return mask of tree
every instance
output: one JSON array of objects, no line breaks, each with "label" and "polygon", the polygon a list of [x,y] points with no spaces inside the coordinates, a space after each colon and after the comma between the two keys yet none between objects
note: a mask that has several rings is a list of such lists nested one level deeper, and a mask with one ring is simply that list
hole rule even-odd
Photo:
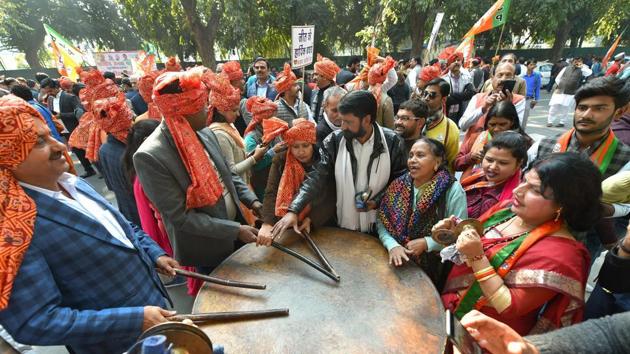
[{"label": "tree", "polygon": [[[215,42],[222,15],[225,7],[223,0],[209,0],[199,3],[195,0],[180,0],[187,23],[193,34],[193,38],[200,56],[203,64],[212,68],[215,68]],[[209,14],[208,18],[204,18],[203,14]]]},{"label": "tree", "polygon": [[43,23],[49,24],[64,36],[72,40],[86,42],[101,47],[106,46],[117,50],[137,48],[139,44],[139,38],[125,20],[121,18],[118,7],[110,1],[92,0],[75,1],[69,0],[52,0],[48,1],[34,0],[2,0],[0,4],[0,20],[3,24],[0,28],[0,43],[7,49],[14,49],[24,52],[26,60],[31,68],[38,69],[42,67],[38,55],[44,41],[45,35]]}]

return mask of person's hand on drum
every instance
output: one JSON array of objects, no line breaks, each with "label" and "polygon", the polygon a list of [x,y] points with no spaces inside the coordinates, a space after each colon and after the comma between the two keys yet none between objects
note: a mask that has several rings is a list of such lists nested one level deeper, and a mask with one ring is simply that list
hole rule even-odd
[{"label": "person's hand on drum", "polygon": [[480,236],[477,231],[471,228],[463,231],[458,237],[456,243],[456,247],[460,254],[464,256],[467,259],[472,259],[481,255],[483,255],[483,245]]},{"label": "person's hand on drum", "polygon": [[273,226],[272,233],[272,237],[274,240],[277,236],[282,234],[286,230],[291,227],[293,228],[296,233],[300,233],[298,226],[298,215],[292,212],[289,212],[284,216]]},{"label": "person's hand on drum", "polygon": [[164,255],[157,258],[156,263],[156,271],[164,275],[170,276],[172,277],[176,275],[175,270],[176,268],[180,268],[178,261],[166,255]]},{"label": "person's hand on drum", "polygon": [[441,230],[449,230],[453,232],[455,231],[456,223],[455,218],[456,217],[452,216],[451,217],[444,219],[441,220],[435,224],[432,228],[432,234],[435,234],[436,231]]},{"label": "person's hand on drum", "polygon": [[461,319],[461,323],[468,331],[481,347],[491,353],[534,354],[539,352],[532,344],[528,342],[510,327],[476,310],[472,310]]},{"label": "person's hand on drum", "polygon": [[406,248],[409,249],[410,253],[409,254],[415,257],[419,257],[420,256],[427,250],[428,246],[426,240],[423,238],[419,238],[410,241],[407,243]]},{"label": "person's hand on drum", "polygon": [[257,235],[259,231],[259,230],[253,227],[246,225],[241,225],[239,229],[238,235],[238,239],[245,243],[257,242]]},{"label": "person's hand on drum", "polygon": [[389,251],[389,264],[397,267],[401,266],[408,261],[409,261],[409,256],[412,252],[406,248],[405,248],[401,246],[396,246]]},{"label": "person's hand on drum", "polygon": [[302,232],[306,232],[308,234],[310,234],[311,228],[311,220],[309,217],[305,217],[303,221],[301,223],[298,228],[300,235]]},{"label": "person's hand on drum", "polygon": [[256,244],[258,246],[271,246],[273,240],[272,235],[272,230],[273,226],[267,223],[263,224],[258,232]]},{"label": "person's hand on drum", "polygon": [[143,309],[143,317],[142,330],[143,332],[148,329],[158,324],[163,323],[168,321],[168,317],[174,316],[176,313],[176,311],[169,311],[156,306],[145,306]]}]

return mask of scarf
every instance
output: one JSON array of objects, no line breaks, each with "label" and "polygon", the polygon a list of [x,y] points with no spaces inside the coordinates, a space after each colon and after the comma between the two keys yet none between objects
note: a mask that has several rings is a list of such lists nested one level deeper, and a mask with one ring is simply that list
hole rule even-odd
[{"label": "scarf", "polygon": [[417,200],[415,211],[413,207],[414,191],[413,179],[408,172],[391,183],[382,199],[378,216],[385,229],[404,247],[412,239],[421,238],[431,234],[431,228],[438,220],[437,210],[439,201],[444,195],[454,180],[447,169],[441,169],[436,172],[431,180],[424,185],[425,186]]},{"label": "scarf", "polygon": [[228,134],[232,138],[234,142],[239,148],[244,149],[244,140],[240,135],[238,131],[232,124],[224,122],[215,122],[210,126],[211,130],[219,130],[224,132]]},{"label": "scarf", "polygon": [[[382,128],[376,124],[373,124],[373,137],[359,148],[368,150],[364,152],[363,162],[356,161],[357,168],[367,166],[369,170],[358,171],[356,177],[352,169],[352,158],[348,149],[353,149],[353,141],[346,141],[345,136],[341,139],[335,163],[335,174],[337,201],[337,219],[340,227],[352,230],[359,230],[363,232],[370,232],[375,224],[377,214],[376,210],[365,212],[357,212],[355,196],[357,192],[364,192],[370,189],[372,197],[385,189],[389,181],[391,170],[391,161],[390,154]],[[376,139],[378,133],[381,141],[381,151],[375,151],[374,143]],[[357,185],[364,190],[356,191]]]},{"label": "scarf", "polygon": [[267,119],[273,116],[277,109],[277,104],[265,97],[254,96],[247,99],[246,104],[246,110],[252,114],[252,119],[244,132],[243,136],[247,136],[251,132],[255,130],[257,126],[263,122],[263,120]]},{"label": "scarf", "polygon": [[[178,152],[191,180],[191,185],[187,188],[186,199],[186,209],[198,208],[205,206],[213,206],[222,197],[223,189],[216,171],[206,156],[205,149],[187,120],[184,116],[197,113],[203,109],[207,103],[208,97],[208,91],[203,81],[202,73],[205,68],[201,67],[184,72],[166,72],[156,79],[153,92],[154,101],[164,117],[167,126],[172,136]],[[179,85],[183,92],[174,94],[159,94],[162,88],[171,84],[179,80]]]},{"label": "scarf", "polygon": [[[480,188],[494,187],[496,184],[486,180],[483,169],[479,169],[471,175],[462,179],[461,184],[465,192]],[[514,187],[515,189],[520,182],[521,171],[519,167],[514,174],[503,182],[504,185],[501,193],[499,197],[499,202],[508,201],[512,199]]]},{"label": "scarf", "polygon": [[[612,130],[610,130],[608,135],[604,142],[594,151],[590,157],[591,161],[598,167],[602,175],[604,175],[616,151],[619,142]],[[569,143],[575,132],[575,128],[572,128],[559,137],[558,141],[554,147],[553,152],[566,152],[568,148]]]},{"label": "scarf", "polygon": [[[288,209],[299,189],[305,177],[305,170],[301,163],[294,157],[289,148],[286,154],[286,159],[282,176],[280,180],[277,195],[275,206],[275,215],[279,217],[286,215]],[[298,142],[306,142],[312,144],[316,144],[316,129],[314,124],[302,118],[293,121],[293,127],[287,130],[283,134],[283,139],[289,146]],[[299,219],[303,219],[307,215],[310,210],[310,206],[303,209],[300,215]]]},{"label": "scarf", "polygon": [[337,126],[332,123],[329,119],[328,116],[324,110],[323,114],[325,122],[327,125],[333,132],[341,129],[340,126]]},{"label": "scarf", "polygon": [[154,83],[156,79],[163,71],[152,71],[147,74],[139,78],[137,85],[139,93],[143,99],[147,104],[148,109],[147,114],[150,119],[161,120],[161,115],[159,110],[153,101],[152,96],[152,92]]}]

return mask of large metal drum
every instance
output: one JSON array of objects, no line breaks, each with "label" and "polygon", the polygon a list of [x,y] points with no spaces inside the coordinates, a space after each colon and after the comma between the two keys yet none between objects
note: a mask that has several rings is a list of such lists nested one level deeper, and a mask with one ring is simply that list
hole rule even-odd
[{"label": "large metal drum", "polygon": [[[364,234],[333,228],[321,228],[312,233],[312,237],[341,277],[341,282],[337,283],[304,263],[271,247],[257,247],[251,243],[241,248],[214,270],[213,276],[235,280],[267,284],[267,290],[254,290],[225,287],[207,282],[196,297],[193,313],[221,311],[256,310],[289,307],[290,316],[270,319],[207,324],[200,326],[214,343],[223,345],[228,353],[442,353],[446,339],[443,307],[438,294],[427,275],[413,261],[399,269],[388,265],[388,254],[378,239]],[[316,257],[302,238],[292,232],[287,232],[277,241],[317,261]]]}]

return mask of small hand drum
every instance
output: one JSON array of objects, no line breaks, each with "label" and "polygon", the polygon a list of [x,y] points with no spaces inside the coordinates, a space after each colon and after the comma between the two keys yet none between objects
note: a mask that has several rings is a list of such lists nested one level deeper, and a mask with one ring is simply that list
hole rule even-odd
[{"label": "small hand drum", "polygon": [[465,230],[469,229],[473,229],[477,231],[480,236],[483,232],[483,225],[476,219],[466,219],[457,224],[454,231],[445,229],[436,230],[432,232],[432,236],[435,241],[443,245],[447,246],[455,243],[459,235]]},{"label": "small hand drum", "polygon": [[180,352],[195,354],[213,354],[213,348],[212,343],[206,334],[200,328],[180,322],[165,322],[152,327],[143,333],[140,338],[141,339],[156,335],[164,335],[167,339],[167,343],[172,343],[175,351],[180,350]]}]

